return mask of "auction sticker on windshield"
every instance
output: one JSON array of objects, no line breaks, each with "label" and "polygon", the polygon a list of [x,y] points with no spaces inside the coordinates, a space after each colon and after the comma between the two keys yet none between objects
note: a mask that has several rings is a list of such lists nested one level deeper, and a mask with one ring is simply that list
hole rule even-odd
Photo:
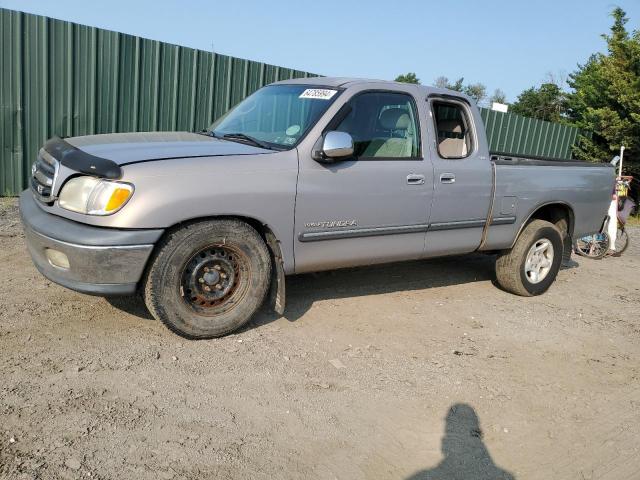
[{"label": "auction sticker on windshield", "polygon": [[299,98],[315,99],[327,100],[331,99],[337,92],[337,90],[325,89],[307,89],[300,94]]}]

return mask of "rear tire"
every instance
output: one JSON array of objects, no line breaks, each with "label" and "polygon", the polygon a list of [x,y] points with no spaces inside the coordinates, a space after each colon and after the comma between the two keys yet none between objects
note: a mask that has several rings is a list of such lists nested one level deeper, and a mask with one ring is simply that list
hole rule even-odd
[{"label": "rear tire", "polygon": [[533,220],[523,230],[512,249],[500,254],[496,262],[496,275],[499,285],[505,290],[520,296],[532,296],[539,295],[547,291],[557,276],[562,261],[563,249],[562,233],[553,223],[541,220]]},{"label": "rear tire", "polygon": [[190,339],[207,339],[229,334],[248,322],[263,302],[269,286],[271,275],[271,262],[269,252],[263,240],[255,229],[243,222],[231,219],[200,222],[187,225],[168,234],[157,248],[148,270],[143,294],[148,309],[153,316],[178,335]]}]

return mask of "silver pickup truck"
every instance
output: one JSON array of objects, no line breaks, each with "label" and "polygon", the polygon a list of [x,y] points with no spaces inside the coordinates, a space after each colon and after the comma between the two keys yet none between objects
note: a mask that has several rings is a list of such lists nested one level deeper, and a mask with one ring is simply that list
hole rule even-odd
[{"label": "silver pickup truck", "polygon": [[38,270],[52,281],[81,292],[103,296],[141,293],[152,315],[178,334],[188,338],[211,338],[232,332],[247,322],[265,300],[268,291],[276,311],[284,312],[285,275],[339,268],[474,252],[496,253],[496,277],[503,289],[525,297],[544,293],[554,281],[563,260],[571,255],[572,239],[601,229],[613,190],[614,172],[610,165],[490,155],[479,110],[468,96],[455,92],[411,84],[340,78],[306,78],[275,83],[258,90],[203,132],[129,133],[51,139],[43,146],[32,168],[31,188],[20,195],[20,207],[28,248]]}]

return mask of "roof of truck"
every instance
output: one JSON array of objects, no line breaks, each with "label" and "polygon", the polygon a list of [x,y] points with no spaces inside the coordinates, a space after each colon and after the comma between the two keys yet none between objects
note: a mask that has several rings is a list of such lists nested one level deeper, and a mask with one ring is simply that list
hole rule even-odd
[{"label": "roof of truck", "polygon": [[299,78],[287,80],[283,80],[275,83],[280,84],[294,84],[317,85],[332,87],[342,87],[349,84],[368,83],[396,83],[380,80],[344,77],[308,77],[306,78]]},{"label": "roof of truck", "polygon": [[418,84],[410,84],[385,80],[345,77],[309,77],[305,78],[299,78],[274,82],[274,84],[291,84],[314,85],[328,87],[346,87],[361,84],[377,84],[400,85],[406,87],[410,85],[414,86],[418,89],[423,91],[426,95],[435,94],[453,94],[465,98],[470,101],[473,101],[465,94],[460,92]]}]

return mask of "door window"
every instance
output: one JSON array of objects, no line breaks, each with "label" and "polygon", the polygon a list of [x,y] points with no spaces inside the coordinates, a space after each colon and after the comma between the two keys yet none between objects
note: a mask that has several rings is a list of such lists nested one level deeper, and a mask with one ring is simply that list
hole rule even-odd
[{"label": "door window", "polygon": [[440,157],[447,159],[465,158],[472,152],[472,132],[465,108],[461,105],[449,102],[441,102],[437,101],[433,103],[433,112],[437,135],[437,146]]},{"label": "door window", "polygon": [[348,133],[353,137],[355,156],[359,159],[420,159],[419,142],[419,132],[416,113],[415,102],[410,95],[400,93],[384,92],[368,92],[356,96],[348,102],[349,112],[334,130]]}]

